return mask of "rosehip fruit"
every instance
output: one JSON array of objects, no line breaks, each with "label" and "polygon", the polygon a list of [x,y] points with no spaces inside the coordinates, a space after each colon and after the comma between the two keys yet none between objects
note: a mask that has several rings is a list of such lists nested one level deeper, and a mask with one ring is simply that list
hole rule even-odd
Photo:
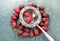
[{"label": "rosehip fruit", "polygon": [[17,24],[16,22],[12,22],[12,27],[15,28],[16,28]]},{"label": "rosehip fruit", "polygon": [[37,5],[36,4],[32,4],[33,7],[37,7]]},{"label": "rosehip fruit", "polygon": [[32,4],[28,4],[28,6],[32,6]]},{"label": "rosehip fruit", "polygon": [[42,22],[40,22],[40,26],[44,26],[44,23]]},{"label": "rosehip fruit", "polygon": [[22,35],[23,31],[19,30],[18,29],[17,35],[18,33],[18,36]]},{"label": "rosehip fruit", "polygon": [[39,31],[35,28],[34,31],[34,33],[37,37],[39,35]]},{"label": "rosehip fruit", "polygon": [[44,10],[46,8],[44,6],[40,6],[39,9],[40,10]]},{"label": "rosehip fruit", "polygon": [[16,20],[12,19],[10,20],[11,24],[12,22],[16,22]]},{"label": "rosehip fruit", "polygon": [[23,30],[24,29],[22,25],[20,25],[18,29],[19,30]]},{"label": "rosehip fruit", "polygon": [[41,9],[40,12],[42,15],[44,13]]},{"label": "rosehip fruit", "polygon": [[49,16],[49,15],[44,13],[42,16],[48,18]]},{"label": "rosehip fruit", "polygon": [[42,18],[42,22],[43,20],[44,22],[48,20],[48,18]]},{"label": "rosehip fruit", "polygon": [[19,7],[20,10],[25,7],[24,6],[22,3]]},{"label": "rosehip fruit", "polygon": [[29,33],[25,32],[21,35],[24,37],[30,36],[29,35]]},{"label": "rosehip fruit", "polygon": [[30,32],[29,28],[25,28],[25,30],[24,28],[25,32],[29,33]]},{"label": "rosehip fruit", "polygon": [[26,17],[26,21],[27,23],[31,23],[32,19],[32,17]]},{"label": "rosehip fruit", "polygon": [[13,16],[12,14],[11,19],[17,19],[17,18],[14,14]]},{"label": "rosehip fruit", "polygon": [[15,12],[19,14],[20,13],[20,9],[18,8],[17,8],[13,10],[15,11]]},{"label": "rosehip fruit", "polygon": [[32,32],[30,32],[30,37],[34,37],[34,33]]},{"label": "rosehip fruit", "polygon": [[24,16],[28,17],[31,16],[29,12],[25,12],[24,15]]},{"label": "rosehip fruit", "polygon": [[19,15],[18,13],[14,13],[14,14],[17,18]]},{"label": "rosehip fruit", "polygon": [[47,31],[48,30],[46,26],[44,26],[41,28],[45,31]]},{"label": "rosehip fruit", "polygon": [[47,20],[45,23],[46,27],[47,26],[49,25],[49,21]]}]

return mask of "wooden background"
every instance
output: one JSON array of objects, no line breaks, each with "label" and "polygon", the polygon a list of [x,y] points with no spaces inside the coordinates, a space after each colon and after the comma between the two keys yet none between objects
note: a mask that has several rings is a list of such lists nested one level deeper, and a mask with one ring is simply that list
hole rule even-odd
[{"label": "wooden background", "polygon": [[48,40],[44,35],[42,32],[39,36],[31,38],[29,37],[26,38],[22,37],[18,37],[15,30],[14,32],[10,24],[10,18],[14,11],[12,10],[17,7],[21,4],[25,4],[26,2],[26,4],[30,3],[34,3],[38,5],[39,6],[43,5],[43,6],[47,7],[46,8],[45,12],[49,14],[50,16],[50,24],[48,28],[48,32],[55,40],[56,41],[60,41],[60,0],[0,0],[0,41],[48,41]]}]

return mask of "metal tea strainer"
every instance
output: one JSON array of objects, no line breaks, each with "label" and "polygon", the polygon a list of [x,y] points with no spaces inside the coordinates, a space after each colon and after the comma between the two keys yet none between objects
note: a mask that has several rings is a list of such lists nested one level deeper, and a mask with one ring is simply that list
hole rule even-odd
[{"label": "metal tea strainer", "polygon": [[[33,7],[29,6],[27,6],[23,8],[20,13],[19,17],[21,24],[27,27],[32,28],[36,27],[36,26],[40,28],[40,29],[49,40],[50,41],[54,41],[54,39],[46,32],[38,25],[41,21],[41,15],[38,9],[37,7],[37,9]],[[24,12],[27,10],[30,10],[28,9],[35,11],[35,15],[33,15],[33,18],[36,14],[37,16],[37,18],[35,22],[33,19],[33,22],[28,24],[29,23],[26,23],[23,17]]]}]

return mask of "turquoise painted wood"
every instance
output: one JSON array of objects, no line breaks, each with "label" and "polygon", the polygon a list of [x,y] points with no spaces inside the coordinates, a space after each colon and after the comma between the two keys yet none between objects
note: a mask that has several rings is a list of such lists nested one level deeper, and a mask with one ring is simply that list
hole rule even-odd
[{"label": "turquoise painted wood", "polygon": [[39,6],[40,5],[41,6],[42,5],[46,7],[46,8],[45,12],[49,14],[50,16],[50,24],[48,28],[48,32],[55,40],[56,41],[60,41],[60,0],[32,0],[34,1],[30,0],[0,0],[0,41],[48,41],[48,40],[44,35],[42,32],[39,36],[31,38],[29,37],[26,38],[22,37],[18,37],[16,33],[17,32],[13,30],[10,24],[10,18],[14,11],[12,10],[17,7],[21,4],[25,4],[26,2],[26,4],[31,3],[35,3]]}]

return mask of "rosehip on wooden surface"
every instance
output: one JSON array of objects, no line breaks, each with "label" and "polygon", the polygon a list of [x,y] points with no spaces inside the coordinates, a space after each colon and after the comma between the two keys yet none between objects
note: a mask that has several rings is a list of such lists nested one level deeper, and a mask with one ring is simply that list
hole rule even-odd
[{"label": "rosehip on wooden surface", "polygon": [[21,24],[18,29],[19,30],[23,30],[24,28]]},{"label": "rosehip on wooden surface", "polygon": [[11,23],[13,28],[16,28],[17,24],[16,22],[13,22]]},{"label": "rosehip on wooden surface", "polygon": [[14,13],[15,16],[18,17],[19,17],[19,14],[18,13]]},{"label": "rosehip on wooden surface", "polygon": [[45,13],[41,16],[48,18],[49,16],[49,15]]},{"label": "rosehip on wooden surface", "polygon": [[44,10],[46,8],[44,6],[40,6],[39,9],[40,10]]},{"label": "rosehip on wooden surface", "polygon": [[39,32],[35,27],[34,32],[35,36],[38,36],[39,34]]},{"label": "rosehip on wooden surface", "polygon": [[20,10],[25,7],[24,6],[22,3],[19,7]]},{"label": "rosehip on wooden surface", "polygon": [[34,37],[34,32],[30,32],[30,37]]},{"label": "rosehip on wooden surface", "polygon": [[44,13],[41,9],[40,12],[42,15]]},{"label": "rosehip on wooden surface", "polygon": [[13,16],[12,14],[11,19],[17,19],[17,18],[14,14]]},{"label": "rosehip on wooden surface", "polygon": [[24,37],[30,36],[29,35],[29,33],[25,32],[21,35]]},{"label": "rosehip on wooden surface", "polygon": [[43,20],[44,22],[48,20],[48,18],[42,18],[42,22]]},{"label": "rosehip on wooden surface", "polygon": [[17,35],[18,33],[18,36],[22,35],[23,31],[19,30],[18,29]]},{"label": "rosehip on wooden surface", "polygon": [[30,32],[29,28],[25,28],[24,31],[28,33]]},{"label": "rosehip on wooden surface", "polygon": [[28,6],[32,6],[32,4],[28,4]]},{"label": "rosehip on wooden surface", "polygon": [[20,9],[18,8],[17,8],[13,10],[15,11],[15,12],[19,14],[20,13]]},{"label": "rosehip on wooden surface", "polygon": [[32,5],[33,7],[37,7],[37,5],[33,3]]},{"label": "rosehip on wooden surface", "polygon": [[48,30],[46,26],[44,26],[41,28],[45,31],[47,31]]},{"label": "rosehip on wooden surface", "polygon": [[45,21],[45,25],[48,26],[49,25],[49,21],[47,21],[49,20]]},{"label": "rosehip on wooden surface", "polygon": [[42,22],[41,21],[39,25],[41,26],[44,26],[44,23]]},{"label": "rosehip on wooden surface", "polygon": [[26,12],[25,11],[24,16],[28,17],[31,16],[30,13],[31,12]]},{"label": "rosehip on wooden surface", "polygon": [[12,19],[10,20],[11,24],[12,22],[16,22],[16,20]]}]

